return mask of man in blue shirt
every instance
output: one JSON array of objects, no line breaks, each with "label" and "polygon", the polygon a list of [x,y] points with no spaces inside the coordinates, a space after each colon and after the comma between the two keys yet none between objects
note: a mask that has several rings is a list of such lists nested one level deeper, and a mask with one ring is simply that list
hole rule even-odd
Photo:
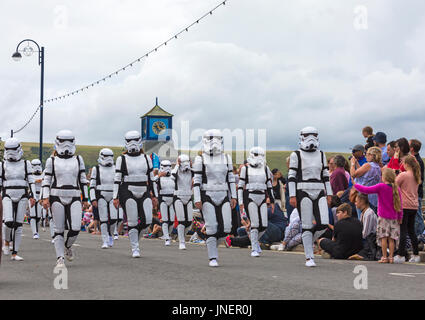
[{"label": "man in blue shirt", "polygon": [[373,138],[374,141],[376,146],[380,148],[382,152],[382,162],[384,166],[390,161],[390,157],[388,155],[386,146],[387,138],[386,134],[383,132],[377,132]]},{"label": "man in blue shirt", "polygon": [[352,153],[354,157],[355,157],[361,167],[364,163],[368,162],[367,161],[365,155],[365,149],[363,145],[357,144],[359,145],[355,145],[352,149]]}]

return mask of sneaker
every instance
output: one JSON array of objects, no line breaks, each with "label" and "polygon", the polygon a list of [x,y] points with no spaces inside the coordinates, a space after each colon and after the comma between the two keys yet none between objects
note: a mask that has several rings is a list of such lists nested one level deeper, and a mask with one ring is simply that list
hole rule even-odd
[{"label": "sneaker", "polygon": [[219,266],[217,260],[215,259],[213,259],[209,261],[209,266],[212,267],[217,267]]},{"label": "sneaker", "polygon": [[110,236],[109,239],[108,247],[109,245],[109,247],[113,247],[114,241],[114,237]]},{"label": "sneaker", "polygon": [[259,257],[260,255],[260,253],[256,251],[251,251],[251,257]]},{"label": "sneaker", "polygon": [[33,239],[39,239],[39,235],[40,234],[36,233],[33,235]]},{"label": "sneaker", "polygon": [[54,238],[53,240],[52,238],[51,243],[54,244],[55,242]]},{"label": "sneaker", "polygon": [[100,247],[103,249],[105,249],[109,248],[109,247],[108,243],[102,243],[104,244]]},{"label": "sneaker", "polygon": [[404,256],[403,257],[398,255],[397,255],[395,256],[394,257],[394,263],[402,263],[406,262],[406,260]]},{"label": "sneaker", "polygon": [[230,235],[226,237],[224,242],[225,242],[226,247],[229,248],[231,247],[231,239]]},{"label": "sneaker", "polygon": [[420,262],[420,256],[418,255],[412,255],[410,259],[409,258],[409,262],[418,263]]},{"label": "sneaker", "polygon": [[73,261],[74,259],[73,252],[71,248],[65,248],[65,256],[68,261]]},{"label": "sneaker", "polygon": [[171,244],[171,240],[169,239],[168,238],[165,242],[165,246],[170,246]]},{"label": "sneaker", "polygon": [[11,260],[14,261],[22,261],[25,260],[21,257],[17,255],[12,255]]},{"label": "sneaker", "polygon": [[10,251],[9,246],[3,246],[2,251],[3,249],[3,254],[5,255],[9,255],[10,253]]},{"label": "sneaker", "polygon": [[132,257],[135,258],[140,258],[140,254],[139,250],[134,250],[132,254]]},{"label": "sneaker", "polygon": [[281,243],[278,248],[278,251],[284,251],[285,250],[285,246]]},{"label": "sneaker", "polygon": [[180,243],[179,245],[179,249],[182,250],[186,250],[186,248],[185,243]]},{"label": "sneaker", "polygon": [[56,264],[56,268],[63,268],[65,267],[64,258],[65,257],[59,257],[57,260]]},{"label": "sneaker", "polygon": [[316,267],[316,265],[314,261],[314,259],[308,259],[307,261],[306,259],[306,264],[304,264],[308,267]]},{"label": "sneaker", "polygon": [[114,234],[114,240],[118,240],[119,238],[118,234]]}]

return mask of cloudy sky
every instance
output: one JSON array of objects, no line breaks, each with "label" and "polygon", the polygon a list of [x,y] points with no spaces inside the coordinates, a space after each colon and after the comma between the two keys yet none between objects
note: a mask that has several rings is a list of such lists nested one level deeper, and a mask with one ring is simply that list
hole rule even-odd
[{"label": "cloudy sky", "polygon": [[[44,142],[52,142],[57,131],[64,128],[73,129],[79,144],[98,145],[123,145],[123,134],[129,130],[140,130],[140,117],[155,104],[155,96],[159,96],[159,105],[174,115],[174,127],[179,133],[182,121],[188,121],[190,130],[216,128],[234,130],[267,129],[267,149],[286,150],[297,148],[299,129],[312,124],[319,129],[322,149],[329,151],[348,151],[354,144],[364,143],[361,128],[369,124],[377,131],[385,131],[390,139],[401,137],[425,139],[425,1],[373,0],[366,1],[308,0],[229,0],[226,4],[189,31],[136,66],[109,81],[71,98],[44,105]],[[3,139],[23,125],[38,106],[40,70],[35,56],[25,57],[18,63],[10,59],[19,41],[30,37],[46,47],[45,84],[45,98],[51,98],[79,88],[103,77],[141,56],[217,5],[219,0],[90,0],[57,1],[49,0],[1,0],[0,5],[0,85],[2,89],[0,97],[1,118],[0,135]],[[16,136],[23,141],[39,141],[39,119],[38,114],[34,121]]]}]

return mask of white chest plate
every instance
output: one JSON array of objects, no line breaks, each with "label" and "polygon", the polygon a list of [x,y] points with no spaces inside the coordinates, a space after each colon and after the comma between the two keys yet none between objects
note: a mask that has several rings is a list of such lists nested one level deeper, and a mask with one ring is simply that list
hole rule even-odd
[{"label": "white chest plate", "polygon": [[71,186],[78,187],[79,167],[77,158],[74,155],[74,157],[66,159],[55,157],[54,164],[54,170],[57,187],[67,186]]},{"label": "white chest plate", "polygon": [[5,161],[4,164],[4,169],[5,182],[3,182],[5,187],[10,186],[24,186],[28,185],[25,179],[25,160],[21,160],[17,162]]},{"label": "white chest plate", "polygon": [[165,177],[160,177],[159,181],[160,185],[160,194],[162,195],[166,194],[170,195],[174,194],[175,184],[175,183],[171,176],[163,176]]},{"label": "white chest plate", "polygon": [[302,171],[302,177],[305,182],[305,180],[314,179],[321,180],[322,166],[321,151],[309,152],[300,151]]}]

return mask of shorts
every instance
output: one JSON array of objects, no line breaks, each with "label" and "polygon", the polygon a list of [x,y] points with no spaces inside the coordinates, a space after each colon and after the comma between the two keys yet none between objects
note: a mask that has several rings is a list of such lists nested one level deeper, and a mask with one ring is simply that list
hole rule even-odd
[{"label": "shorts", "polygon": [[151,227],[155,226],[153,225],[157,225],[161,226],[161,223],[159,219],[154,217],[152,219]]},{"label": "shorts", "polygon": [[395,240],[399,240],[400,232],[400,225],[399,225],[397,220],[378,217],[377,226],[377,239],[380,239],[385,237],[389,237]]}]

